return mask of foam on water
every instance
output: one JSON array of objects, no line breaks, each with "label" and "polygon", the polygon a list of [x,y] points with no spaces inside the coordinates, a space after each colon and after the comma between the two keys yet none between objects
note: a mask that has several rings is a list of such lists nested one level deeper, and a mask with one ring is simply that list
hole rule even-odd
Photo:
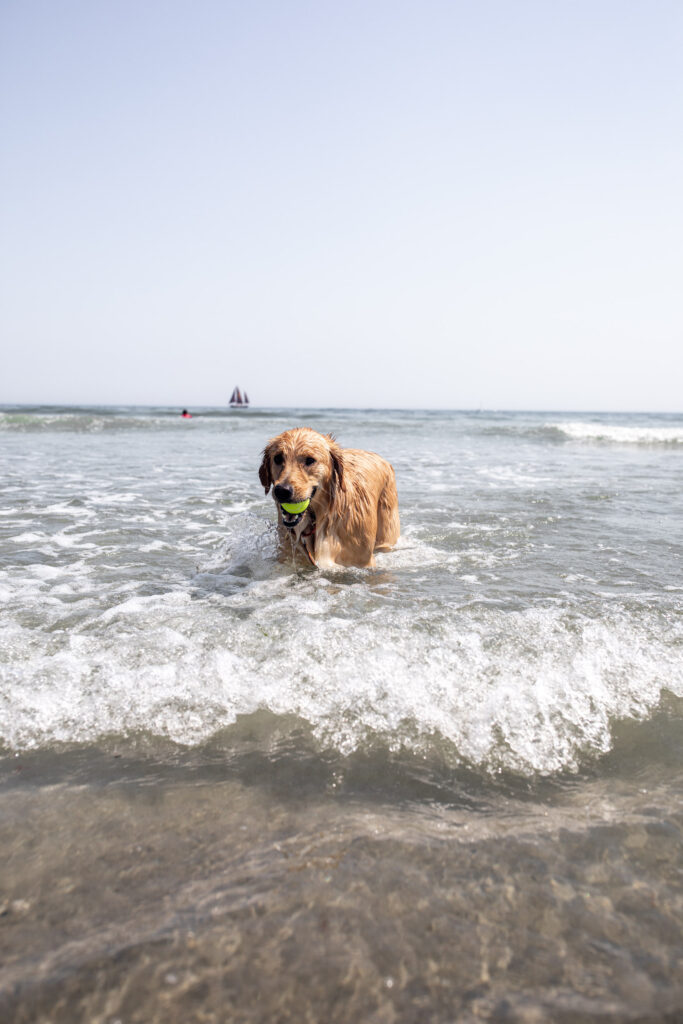
[{"label": "foam on water", "polygon": [[186,744],[197,744],[242,716],[262,709],[307,720],[320,742],[344,753],[375,743],[428,750],[448,744],[453,760],[465,759],[491,770],[498,768],[545,772],[574,767],[584,756],[609,749],[613,719],[644,715],[657,704],[663,685],[683,696],[683,668],[657,613],[633,615],[620,606],[597,622],[570,606],[510,611],[473,600],[443,602],[425,595],[409,600],[410,587],[438,563],[434,549],[408,537],[396,552],[383,557],[377,574],[348,569],[329,573],[299,573],[275,564],[272,530],[241,532],[218,551],[187,585],[144,596],[129,582],[104,609],[93,595],[86,566],[73,565],[66,584],[63,575],[35,565],[15,594],[15,614],[4,621],[0,635],[5,653],[0,723],[1,740],[12,750],[147,731]]},{"label": "foam on water", "polygon": [[[375,449],[391,457],[397,470],[403,535],[395,551],[379,557],[377,570],[310,571],[277,562],[273,505],[258,486],[257,466],[265,438],[290,423],[283,411],[260,417],[197,420],[192,433],[166,429],[170,416],[87,410],[54,413],[83,419],[69,435],[47,427],[28,442],[24,431],[6,432],[0,518],[0,743],[14,750],[146,733],[194,745],[260,709],[305,721],[321,743],[343,754],[373,745],[409,748],[494,769],[549,772],[573,767],[609,748],[615,720],[649,715],[666,689],[683,696],[680,583],[683,552],[675,534],[682,513],[676,430],[667,418],[645,427],[571,420],[549,428],[545,418],[452,414],[311,414],[295,417],[339,433],[344,444]],[[111,430],[84,437],[90,418],[149,421],[150,428],[122,439]],[[646,437],[621,447],[557,444],[557,432],[574,439]]]},{"label": "foam on water", "polygon": [[550,423],[546,426],[574,440],[621,444],[650,445],[683,445],[683,426],[629,426],[616,424],[576,421],[562,422]]}]

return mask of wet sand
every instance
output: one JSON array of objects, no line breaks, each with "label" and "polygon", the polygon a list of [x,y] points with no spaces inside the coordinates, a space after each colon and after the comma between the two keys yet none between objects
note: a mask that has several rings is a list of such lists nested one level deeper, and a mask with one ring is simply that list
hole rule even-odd
[{"label": "wet sand", "polygon": [[295,1022],[606,1021],[679,1021],[683,1007],[682,795],[679,744],[669,715],[640,728],[641,759],[624,755],[630,737],[592,773],[555,780],[487,779],[463,770],[439,773],[416,757],[385,754],[336,761],[293,744],[291,735],[238,743],[234,736],[203,750],[91,748],[7,758],[2,762],[0,798],[3,889],[0,923],[0,1017],[3,1021],[100,1024],[166,1022]]}]

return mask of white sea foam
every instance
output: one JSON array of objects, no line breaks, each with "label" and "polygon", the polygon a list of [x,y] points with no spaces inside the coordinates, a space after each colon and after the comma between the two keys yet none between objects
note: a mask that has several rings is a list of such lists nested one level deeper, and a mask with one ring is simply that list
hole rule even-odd
[{"label": "white sea foam", "polygon": [[546,424],[547,426],[574,440],[600,442],[608,442],[620,444],[658,445],[683,445],[683,426],[631,426],[579,421],[566,421]]},{"label": "white sea foam", "polygon": [[10,537],[9,539],[16,544],[32,544],[40,542],[45,538],[45,534],[39,534],[31,532],[25,532]]},{"label": "white sea foam", "polygon": [[477,470],[478,475],[488,478],[491,487],[499,487],[536,488],[542,486],[546,487],[555,482],[551,477],[530,473],[528,467],[523,465],[496,465],[481,468]]},{"label": "white sea foam", "polygon": [[683,695],[683,667],[673,648],[657,638],[658,622],[634,621],[621,611],[598,622],[572,617],[557,609],[508,612],[483,606],[464,610],[427,601],[411,609],[398,603],[381,579],[341,574],[297,576],[272,573],[227,597],[214,590],[198,598],[186,590],[148,596],[122,594],[120,604],[87,615],[81,628],[67,633],[40,632],[14,622],[4,626],[0,734],[8,747],[20,749],[57,741],[87,741],[106,734],[148,730],[182,743],[198,743],[243,715],[262,709],[307,719],[321,740],[345,753],[378,739],[392,746],[430,744],[437,735],[451,742],[460,756],[482,765],[548,772],[575,765],[583,753],[608,749],[613,718],[646,714],[658,701],[663,685]]},{"label": "white sea foam", "polygon": [[[479,435],[476,452],[463,444],[458,419],[444,416],[430,432],[376,432],[347,439],[385,453],[397,464],[403,535],[395,551],[377,557],[377,570],[342,569],[321,573],[277,562],[273,507],[257,484],[258,454],[273,425],[241,420],[227,447],[218,427],[193,444],[153,429],[126,445],[106,431],[91,437],[51,437],[48,429],[32,438],[4,435],[10,466],[3,480],[0,530],[0,741],[13,750],[146,732],[194,745],[258,709],[305,719],[321,741],[344,753],[374,743],[440,748],[492,770],[555,771],[609,747],[614,719],[649,714],[665,688],[683,695],[682,648],[673,628],[680,620],[680,551],[673,542],[681,512],[676,459],[659,465],[632,490],[631,452],[596,444],[589,460],[577,459],[574,445],[558,445],[556,428],[509,431]],[[593,504],[609,475],[609,501]],[[422,487],[424,461],[436,493]],[[672,430],[670,420],[663,420],[655,435]]]}]

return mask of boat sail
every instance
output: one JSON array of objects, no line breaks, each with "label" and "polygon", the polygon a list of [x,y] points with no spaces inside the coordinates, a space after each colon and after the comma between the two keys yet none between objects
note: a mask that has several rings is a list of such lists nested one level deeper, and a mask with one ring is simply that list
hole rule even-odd
[{"label": "boat sail", "polygon": [[229,404],[231,408],[243,408],[248,407],[249,403],[248,395],[245,390],[243,397],[239,387],[236,386],[233,390]]}]

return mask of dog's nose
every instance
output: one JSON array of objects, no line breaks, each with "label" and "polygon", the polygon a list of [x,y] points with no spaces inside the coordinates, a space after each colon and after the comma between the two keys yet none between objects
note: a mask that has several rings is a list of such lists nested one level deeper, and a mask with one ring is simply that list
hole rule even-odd
[{"label": "dog's nose", "polygon": [[290,500],[293,494],[292,488],[279,485],[276,485],[273,490],[274,496],[278,501],[283,502]]}]

